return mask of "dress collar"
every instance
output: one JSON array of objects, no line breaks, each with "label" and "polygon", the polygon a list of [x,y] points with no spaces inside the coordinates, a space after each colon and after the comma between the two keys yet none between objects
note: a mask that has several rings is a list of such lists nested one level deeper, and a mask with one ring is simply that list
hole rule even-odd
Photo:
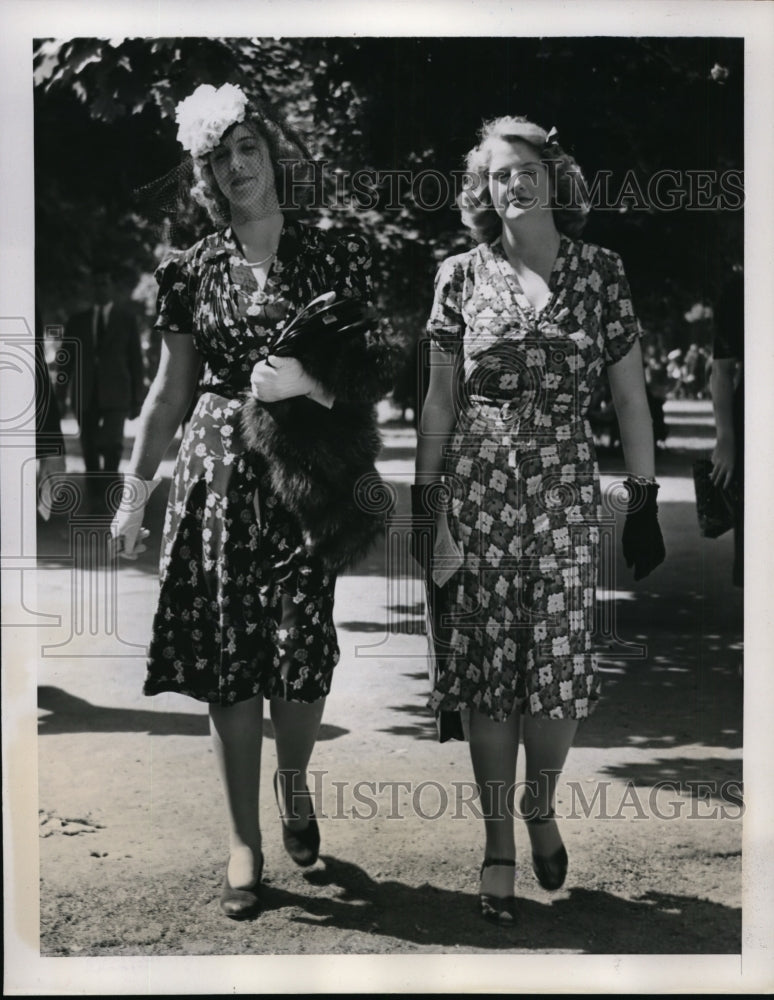
[{"label": "dress collar", "polygon": [[536,311],[524,294],[517,276],[508,259],[503,246],[501,235],[490,243],[480,245],[500,274],[516,304],[523,313],[538,320],[548,320],[555,312],[564,296],[563,288],[568,268],[567,264],[576,251],[575,241],[561,232],[560,240],[556,256],[552,266],[548,284],[550,294],[546,306]]},{"label": "dress collar", "polygon": [[[230,258],[231,262],[238,266],[245,266],[246,262],[231,224],[204,237],[200,260],[204,262],[216,259],[224,256]],[[280,261],[284,262],[296,256],[299,242],[303,241],[303,229],[298,222],[286,218],[280,235],[275,262]]]}]

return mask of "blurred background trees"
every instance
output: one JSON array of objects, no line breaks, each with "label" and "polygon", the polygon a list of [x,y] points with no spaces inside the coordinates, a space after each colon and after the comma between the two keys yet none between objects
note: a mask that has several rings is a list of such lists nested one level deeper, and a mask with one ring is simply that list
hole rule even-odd
[{"label": "blurred background trees", "polygon": [[[642,194],[657,171],[678,171],[684,184],[689,172],[743,170],[743,40],[718,38],[334,38],[169,38],[38,40],[34,49],[37,290],[43,323],[58,323],[87,301],[90,268],[98,258],[119,264],[135,288],[138,308],[152,314],[155,287],[150,275],[171,237],[136,192],[180,163],[173,107],[200,83],[233,82],[277,107],[307,140],[315,156],[324,160],[330,185],[326,204],[313,222],[364,231],[374,245],[381,305],[409,349],[421,333],[432,298],[432,280],[438,259],[471,245],[449,197],[429,209],[420,200],[437,200],[431,170],[447,178],[459,170],[483,120],[502,114],[524,114],[546,127],[555,126],[565,148],[575,156],[590,181],[605,173],[617,207],[593,212],[585,236],[622,253],[643,327],[667,349],[708,341],[711,324],[694,322],[714,300],[722,280],[743,257],[743,210],[711,208],[714,186],[705,208],[656,209]],[[176,235],[192,243],[210,224],[193,210],[178,222]],[[375,178],[365,195],[351,191],[351,176],[360,170]],[[427,177],[421,189],[410,182],[409,172]]]}]

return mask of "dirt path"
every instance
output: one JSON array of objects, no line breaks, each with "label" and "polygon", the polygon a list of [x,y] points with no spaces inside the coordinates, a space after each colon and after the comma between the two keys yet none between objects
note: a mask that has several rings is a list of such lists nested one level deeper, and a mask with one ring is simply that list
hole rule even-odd
[{"label": "dirt path", "polygon": [[[403,577],[388,585],[382,553],[377,553],[337,585],[337,620],[343,653],[314,761],[323,844],[321,862],[305,873],[284,856],[270,779],[275,766],[270,722],[266,722],[261,803],[265,846],[264,911],[254,920],[235,924],[220,915],[218,897],[226,854],[221,793],[213,767],[204,708],[176,695],[142,698],[142,647],[155,598],[155,553],[122,571],[117,593],[118,635],[72,636],[72,559],[63,519],[48,525],[39,544],[47,610],[62,615],[62,625],[45,630],[47,649],[39,664],[40,949],[43,957],[437,955],[733,956],[741,951],[741,593],[731,588],[731,536],[708,543],[698,537],[688,463],[707,436],[706,412],[700,408],[682,424],[675,413],[670,454],[661,457],[661,509],[669,561],[649,579],[634,585],[620,562],[615,568],[619,585],[603,603],[616,614],[604,667],[603,703],[580,733],[561,784],[557,807],[571,863],[566,887],[552,895],[541,890],[531,873],[526,830],[517,828],[521,919],[513,931],[494,928],[476,915],[477,872],[483,852],[483,825],[476,820],[467,747],[459,743],[437,744],[428,712],[421,596],[416,580]],[[394,426],[387,429],[381,470],[399,489],[399,514],[405,514],[413,443],[411,430]],[[440,989],[461,988],[446,962],[432,966]],[[625,643],[647,643],[647,657],[636,657]],[[253,970],[252,991],[263,992],[268,981]],[[619,458],[603,456],[603,471],[614,472]],[[162,502],[150,511],[157,539]]]}]

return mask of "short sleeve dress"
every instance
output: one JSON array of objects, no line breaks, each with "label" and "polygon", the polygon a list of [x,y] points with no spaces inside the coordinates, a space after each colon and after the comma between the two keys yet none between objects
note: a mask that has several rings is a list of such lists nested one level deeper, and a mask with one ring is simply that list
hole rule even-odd
[{"label": "short sleeve dress", "polygon": [[587,412],[593,391],[605,367],[624,357],[640,334],[621,260],[612,251],[563,236],[549,281],[550,300],[537,312],[524,295],[499,239],[445,260],[439,267],[428,331],[433,343],[462,364],[456,423],[446,450],[445,478],[451,490],[449,526],[464,555],[463,565],[445,586],[452,652],[445,669],[438,675],[429,705],[437,712],[474,708],[499,721],[515,711],[555,719],[581,719],[589,715],[599,698],[600,684],[592,641],[602,508],[598,467]]},{"label": "short sleeve dress", "polygon": [[159,286],[156,329],[192,338],[202,359],[196,404],[178,452],[166,514],[160,562],[160,595],[152,626],[144,694],[175,691],[209,703],[230,704],[258,695],[310,703],[328,693],[339,650],[332,616],[335,579],[304,544],[300,526],[273,495],[264,458],[242,446],[238,427],[242,393],[249,389],[253,364],[270,354],[273,340],[292,316],[318,294],[332,289],[342,296],[371,297],[370,253],[364,237],[329,233],[287,220],[264,289],[260,289],[229,227],[166,259],[155,273]]}]

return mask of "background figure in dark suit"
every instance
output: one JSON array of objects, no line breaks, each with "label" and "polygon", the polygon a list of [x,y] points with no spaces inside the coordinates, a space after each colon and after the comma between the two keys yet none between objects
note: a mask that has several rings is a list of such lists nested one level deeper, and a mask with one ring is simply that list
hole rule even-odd
[{"label": "background figure in dark suit", "polygon": [[67,393],[79,424],[81,445],[87,474],[101,471],[117,473],[123,450],[124,420],[138,417],[141,407],[144,387],[142,353],[136,319],[131,311],[118,300],[118,289],[112,273],[104,269],[95,269],[93,277],[94,287],[94,306],[73,316],[66,325],[65,338],[78,342],[79,352],[72,351],[64,369],[68,379]]},{"label": "background figure in dark suit", "polygon": [[35,318],[35,388],[36,410],[36,447],[38,494],[37,511],[44,521],[48,521],[51,515],[53,501],[52,488],[57,476],[63,474],[66,470],[64,437],[62,433],[59,404],[52,384],[46,359],[44,327],[39,313],[36,307]]}]

